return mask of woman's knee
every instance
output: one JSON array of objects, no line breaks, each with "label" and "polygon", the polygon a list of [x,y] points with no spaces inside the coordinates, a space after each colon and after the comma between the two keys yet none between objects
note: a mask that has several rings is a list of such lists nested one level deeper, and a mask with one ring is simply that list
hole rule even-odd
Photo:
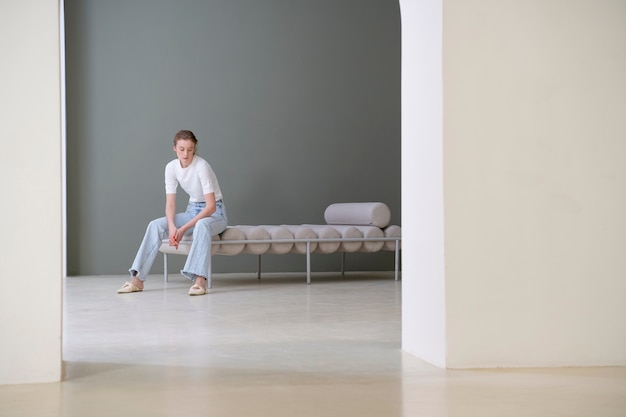
[{"label": "woman's knee", "polygon": [[167,220],[164,218],[160,218],[150,221],[147,227],[148,230],[156,230],[160,232],[161,232],[167,229]]},{"label": "woman's knee", "polygon": [[194,233],[196,233],[196,230],[201,230],[206,233],[212,236],[221,233],[226,227],[226,223],[224,219],[211,217],[200,219],[197,223],[196,222]]}]

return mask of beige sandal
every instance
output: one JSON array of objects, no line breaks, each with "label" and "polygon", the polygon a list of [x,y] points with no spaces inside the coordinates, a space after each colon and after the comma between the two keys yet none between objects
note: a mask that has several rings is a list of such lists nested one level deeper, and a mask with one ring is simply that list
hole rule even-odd
[{"label": "beige sandal", "polygon": [[194,296],[199,295],[203,295],[207,294],[207,289],[199,285],[195,284],[190,288],[190,289],[188,293],[189,295]]},{"label": "beige sandal", "polygon": [[139,292],[143,291],[143,290],[128,282],[125,282],[123,286],[118,290],[117,289],[117,293],[128,293]]}]

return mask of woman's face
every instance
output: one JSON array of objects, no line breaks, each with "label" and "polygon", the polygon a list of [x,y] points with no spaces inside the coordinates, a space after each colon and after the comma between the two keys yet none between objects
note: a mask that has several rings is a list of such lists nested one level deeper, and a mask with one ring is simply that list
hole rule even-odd
[{"label": "woman's face", "polygon": [[193,141],[188,139],[182,139],[178,140],[174,146],[174,150],[179,160],[182,167],[184,168],[188,167],[191,163],[193,159],[195,152],[195,145]]}]

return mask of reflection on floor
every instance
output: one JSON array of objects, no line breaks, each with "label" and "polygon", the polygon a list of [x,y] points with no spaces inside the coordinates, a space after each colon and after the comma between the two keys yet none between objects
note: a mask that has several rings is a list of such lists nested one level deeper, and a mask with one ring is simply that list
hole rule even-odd
[{"label": "reflection on floor", "polygon": [[252,416],[257,417],[356,416],[363,417],[426,416],[573,416],[626,417],[626,368],[595,368],[455,371],[440,370],[400,351],[401,284],[388,273],[350,274],[346,276],[315,274],[312,285],[306,286],[304,275],[268,275],[259,281],[252,275],[216,275],[210,295],[198,297],[187,296],[190,282],[175,276],[165,285],[159,275],[151,276],[143,293],[119,295],[115,293],[127,277],[74,277],[66,279],[64,327],[65,380],[61,383],[11,386],[0,386],[0,416],[92,417],[143,416]]}]

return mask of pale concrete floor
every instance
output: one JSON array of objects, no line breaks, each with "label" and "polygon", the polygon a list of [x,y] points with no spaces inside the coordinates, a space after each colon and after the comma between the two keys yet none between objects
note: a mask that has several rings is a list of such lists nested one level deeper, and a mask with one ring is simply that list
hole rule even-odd
[{"label": "pale concrete floor", "polygon": [[400,351],[401,282],[395,282],[390,274],[351,274],[345,277],[316,274],[308,287],[303,276],[268,275],[259,282],[253,275],[218,275],[209,296],[188,297],[189,282],[175,275],[166,286],[159,275],[151,276],[143,293],[120,295],[114,294],[126,277],[68,277],[65,292],[64,345],[66,377],[63,383],[0,386],[0,416],[4,417],[231,416],[314,417],[333,416],[383,417],[406,416],[463,416],[498,417],[561,416],[626,417],[626,368],[593,368],[448,371],[432,366]]}]

